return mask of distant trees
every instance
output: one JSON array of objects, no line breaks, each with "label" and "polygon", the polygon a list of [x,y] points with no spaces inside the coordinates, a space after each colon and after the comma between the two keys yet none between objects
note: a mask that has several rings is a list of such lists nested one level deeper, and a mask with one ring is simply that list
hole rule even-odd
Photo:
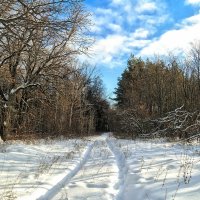
[{"label": "distant trees", "polygon": [[[52,0],[44,1],[36,0],[32,1],[26,0],[6,0],[0,2],[0,67],[0,132],[2,139],[6,140],[8,135],[18,131],[33,132],[63,132],[72,129],[72,126],[77,127],[78,131],[84,131],[85,124],[86,112],[91,112],[90,121],[91,125],[90,130],[93,126],[92,116],[91,106],[85,102],[87,95],[86,88],[90,87],[88,81],[89,77],[85,75],[83,68],[76,60],[76,56],[83,53],[87,53],[88,48],[91,44],[91,39],[87,33],[90,23],[89,14],[84,8],[82,1],[72,0]],[[75,123],[75,119],[81,119],[83,120]]]},{"label": "distant trees", "polygon": [[183,105],[189,110],[199,109],[199,102],[198,98],[199,94],[198,87],[198,77],[195,72],[193,68],[189,71],[181,65],[175,60],[169,63],[167,63],[159,59],[154,62],[148,60],[144,61],[139,58],[132,56],[129,60],[127,70],[126,68],[121,77],[118,81],[118,86],[115,92],[116,96],[117,108],[133,108],[139,111],[145,115],[143,116],[162,116],[163,114]]},{"label": "distant trees", "polygon": [[[155,128],[150,121],[157,118],[161,118],[168,113],[173,111],[180,107],[184,106],[184,116],[191,116],[192,114],[200,109],[200,92],[199,88],[200,78],[200,43],[196,42],[191,44],[191,49],[189,54],[182,63],[174,56],[170,56],[166,60],[158,58],[153,61],[148,59],[145,61],[132,55],[128,61],[127,67],[119,78],[117,87],[115,91],[116,97],[115,99],[116,103],[116,113],[124,113],[121,121],[129,115],[130,115],[129,120],[125,120],[122,124],[121,128],[126,126],[127,128],[122,130],[132,133],[127,129],[134,129],[136,135],[155,130]],[[187,121],[186,125],[191,126],[190,121]],[[143,127],[143,133],[140,131],[140,127]],[[129,114],[131,109],[134,114]],[[145,121],[150,120],[148,125]],[[199,126],[199,122],[194,124]],[[131,117],[133,121],[129,121]],[[186,129],[185,125],[183,129]]]},{"label": "distant trees", "polygon": [[108,113],[110,108],[109,104],[105,97],[103,83],[100,77],[96,75],[95,79],[91,80],[91,83],[88,88],[87,95],[87,101],[90,102],[91,105],[94,111],[95,119],[95,127],[97,131],[109,131],[108,117]]},{"label": "distant trees", "polygon": [[191,89],[193,93],[193,97],[190,98],[195,98],[194,100],[196,104],[196,107],[197,105],[199,109],[200,107],[200,100],[199,102],[200,94],[200,41],[196,41],[191,44],[191,49],[189,53],[187,62],[189,70],[189,71],[191,74],[192,83],[190,85],[190,91]]}]

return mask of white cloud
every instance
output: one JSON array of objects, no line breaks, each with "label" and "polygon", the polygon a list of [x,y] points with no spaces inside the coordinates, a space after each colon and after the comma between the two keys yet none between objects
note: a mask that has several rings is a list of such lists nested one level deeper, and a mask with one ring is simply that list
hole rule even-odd
[{"label": "white cloud", "polygon": [[102,62],[100,63],[106,64],[110,63],[113,60],[114,56],[119,55],[123,52],[127,52],[128,50],[125,46],[126,40],[128,39],[124,36],[120,35],[110,35],[105,38],[103,38],[97,41],[92,50],[94,54],[93,57],[94,62],[97,63]]},{"label": "white cloud", "polygon": [[175,28],[168,31],[163,34],[158,38],[154,38],[150,40],[149,37],[155,33],[156,29],[154,30],[147,29],[148,27],[139,28],[132,32],[124,31],[122,27],[118,24],[110,23],[108,25],[115,33],[108,35],[104,37],[100,37],[94,45],[93,50],[93,54],[92,58],[94,63],[99,63],[112,67],[118,66],[122,61],[124,57],[127,57],[130,53],[134,53],[134,50],[140,49],[139,56],[152,56],[155,54],[165,55],[171,52],[179,53],[189,48],[191,42],[195,40],[200,40],[200,13],[191,17],[185,19],[180,23],[175,25]]},{"label": "white cloud", "polygon": [[101,63],[108,66],[109,67],[117,67],[120,63],[124,62],[123,57],[132,54],[134,49],[142,48],[148,45],[151,41],[147,39],[145,39],[149,33],[147,30],[139,28],[133,33],[132,33],[125,35],[123,33],[119,34],[108,35],[107,37],[99,39],[94,45],[92,49],[93,54],[92,56],[92,60],[93,64],[100,63]]},{"label": "white cloud", "polygon": [[110,4],[105,8],[95,8],[94,13],[93,20],[95,25],[92,30],[95,34],[97,39],[92,49],[92,53],[90,61],[94,64],[105,65],[109,67],[117,66],[121,63],[125,61],[130,54],[138,51],[138,49],[144,48],[149,45],[150,42],[149,37],[153,35],[158,30],[158,26],[170,18],[169,17],[167,11],[166,6],[163,0],[112,0]]},{"label": "white cloud", "polygon": [[200,14],[196,14],[198,15],[195,15],[185,19],[185,20],[182,21],[182,25],[188,25],[199,24],[200,22]]},{"label": "white cloud", "polygon": [[[159,24],[164,22],[166,21],[166,17],[167,9],[166,2],[163,0],[112,0],[110,6],[122,16],[123,16],[124,21],[128,22],[130,25],[132,24],[139,19],[139,20],[145,22],[143,23],[148,24],[150,22],[155,25],[155,24]],[[165,20],[163,22],[163,15],[165,16]],[[147,21],[145,20],[149,20],[149,22]],[[154,14],[154,16],[151,15]],[[149,19],[150,17],[150,21]]]},{"label": "white cloud", "polygon": [[158,17],[153,16],[139,15],[138,18],[139,19],[142,21],[144,21],[144,23],[150,26],[154,25],[152,26],[154,26],[162,24],[166,22],[166,21],[170,21],[171,20],[168,14],[164,14],[162,15],[156,16]]},{"label": "white cloud", "polygon": [[111,0],[111,5],[114,6],[118,6],[130,4],[130,0]]},{"label": "white cloud", "polygon": [[137,13],[142,13],[152,11],[150,12],[155,11],[157,10],[157,6],[156,6],[155,2],[151,1],[153,2],[145,1],[147,0],[142,0],[138,2],[138,4],[135,9]]},{"label": "white cloud", "polygon": [[121,26],[117,24],[111,23],[109,24],[108,25],[108,26],[110,29],[111,30],[114,32],[121,32],[122,30]]},{"label": "white cloud", "polygon": [[185,51],[183,50],[187,50],[191,42],[195,40],[200,40],[200,14],[197,15],[186,19],[180,24],[178,24],[179,29],[170,30],[166,32],[158,39],[152,42],[147,46],[143,48],[139,54],[143,56],[150,56],[154,54],[166,55],[168,52],[172,52],[179,53]]},{"label": "white cloud", "polygon": [[[161,24],[162,24],[168,20],[169,20],[169,16],[167,11],[166,6],[163,0],[112,0],[110,4],[108,4],[107,8],[95,8],[95,11],[93,17],[94,26],[92,29],[93,32],[102,34],[104,30],[105,31],[110,30],[114,32],[118,32],[122,31],[122,28],[125,32],[129,31],[127,29],[128,26],[129,28],[137,24],[142,24],[145,29],[148,26],[149,29],[153,29]],[[125,25],[127,27],[122,27]]]},{"label": "white cloud", "polygon": [[130,40],[129,46],[132,47],[138,48],[142,48],[148,45],[151,41],[152,40],[132,40],[131,42]]},{"label": "white cloud", "polygon": [[[107,30],[108,29],[115,32],[120,32],[121,30],[122,18],[117,11],[114,11],[110,8],[105,9],[99,8],[98,7],[95,11],[95,15],[93,15],[91,19],[94,24],[92,28],[92,32],[100,34]],[[115,20],[112,19],[117,19],[117,23],[113,21]]]},{"label": "white cloud", "polygon": [[140,28],[136,29],[137,30],[133,33],[133,37],[136,38],[147,38],[148,37],[150,33],[149,30],[143,28]]},{"label": "white cloud", "polygon": [[199,5],[200,7],[200,0],[186,0],[186,4]]},{"label": "white cloud", "polygon": [[109,36],[98,41],[95,47],[95,50],[98,51],[103,51],[104,53],[111,54],[116,53],[123,44],[125,42],[126,38],[125,36],[117,35],[109,35]]}]

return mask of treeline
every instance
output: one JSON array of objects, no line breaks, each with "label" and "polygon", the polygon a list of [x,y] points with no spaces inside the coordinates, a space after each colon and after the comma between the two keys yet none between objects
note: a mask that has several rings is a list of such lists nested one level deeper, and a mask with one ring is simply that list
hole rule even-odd
[{"label": "treeline", "polygon": [[[128,132],[133,134],[140,135],[152,132],[158,129],[163,129],[167,126],[159,126],[158,124],[159,119],[164,118],[171,112],[181,107],[185,117],[185,120],[189,120],[187,124],[189,126],[192,124],[199,124],[198,114],[194,115],[196,118],[192,120],[187,118],[186,113],[191,116],[193,112],[197,112],[200,108],[200,42],[197,41],[191,45],[191,48],[189,54],[180,60],[174,56],[170,56],[164,59],[158,57],[153,61],[149,59],[145,60],[136,57],[132,55],[128,61],[127,67],[118,80],[118,84],[115,91],[116,97],[114,100],[116,101],[116,110],[111,114],[113,119],[111,122],[118,121],[118,123],[111,125],[114,131]],[[174,125],[174,129],[179,129],[178,125]],[[183,120],[179,112],[179,120]],[[172,119],[176,122],[176,116]]]},{"label": "treeline", "polygon": [[104,129],[108,125],[105,125],[106,117],[105,112],[108,106],[103,93],[103,86],[100,78],[94,74],[94,72],[88,64],[81,64],[77,61],[77,57],[81,54],[87,54],[89,48],[93,41],[88,33],[90,25],[90,15],[85,8],[82,1],[72,0],[52,0],[44,1],[36,0],[32,1],[26,0],[6,0],[0,2],[0,10],[1,14],[0,21],[0,134],[2,139],[6,140],[9,136],[34,134],[38,133],[43,134],[63,134],[68,135],[73,134],[80,135],[89,134],[94,131]]}]

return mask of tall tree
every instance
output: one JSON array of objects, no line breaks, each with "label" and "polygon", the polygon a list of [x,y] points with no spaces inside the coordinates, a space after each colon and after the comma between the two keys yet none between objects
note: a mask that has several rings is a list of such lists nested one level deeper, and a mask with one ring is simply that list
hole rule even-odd
[{"label": "tall tree", "polygon": [[[199,99],[200,97],[200,41],[196,41],[192,43],[191,44],[191,48],[189,54],[189,64],[192,71],[192,76],[196,76],[193,78],[197,79],[196,86],[196,90],[197,88],[196,92],[195,99]],[[198,100],[198,108],[200,108],[200,104]]]},{"label": "tall tree", "polygon": [[38,89],[42,89],[45,83],[49,82],[52,78],[57,77],[64,78],[62,77],[69,73],[68,66],[68,60],[73,56],[87,51],[90,41],[85,32],[89,23],[89,14],[85,11],[81,1],[71,0],[59,0],[55,1],[53,0],[43,1],[37,0],[33,1],[25,0],[6,0],[0,2],[1,13],[0,22],[0,70],[2,73],[0,78],[7,81],[1,83],[0,87],[1,107],[1,137],[5,140],[8,133],[12,132],[19,122],[16,116],[21,116],[18,118],[22,119],[22,114],[25,110],[24,109],[28,103],[28,99],[33,97],[29,94]]}]

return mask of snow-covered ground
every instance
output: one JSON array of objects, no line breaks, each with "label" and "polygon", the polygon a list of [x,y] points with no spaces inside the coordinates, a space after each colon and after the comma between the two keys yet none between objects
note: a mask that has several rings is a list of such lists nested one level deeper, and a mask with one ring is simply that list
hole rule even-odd
[{"label": "snow-covered ground", "polygon": [[185,145],[176,143],[169,143],[157,140],[145,141],[135,141],[115,139],[108,134],[103,134],[105,135],[90,137],[82,139],[46,141],[42,140],[31,144],[27,144],[17,141],[5,144],[0,143],[0,199],[5,200],[10,200],[14,199],[23,200],[62,200],[110,200],[114,199],[119,200],[175,200],[200,200],[200,144]]}]

